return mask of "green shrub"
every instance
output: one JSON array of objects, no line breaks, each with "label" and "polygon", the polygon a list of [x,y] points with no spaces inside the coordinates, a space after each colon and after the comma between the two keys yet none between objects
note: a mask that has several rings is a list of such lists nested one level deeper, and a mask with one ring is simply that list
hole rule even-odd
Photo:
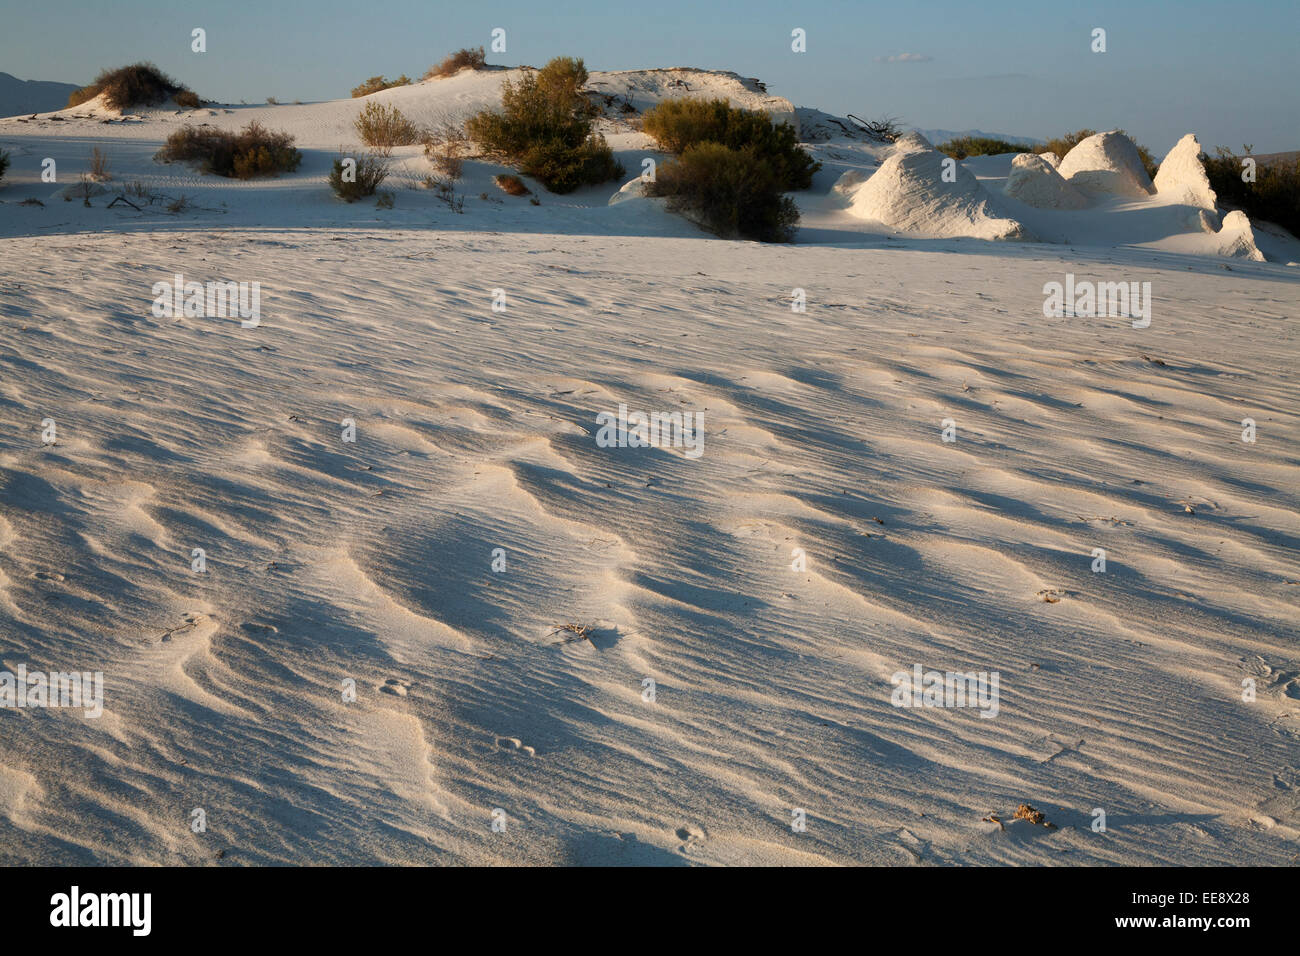
[{"label": "green shrub", "polygon": [[485,49],[481,46],[475,49],[464,48],[449,55],[439,64],[429,68],[425,75],[424,79],[448,76],[452,75],[467,67],[476,70],[482,69],[485,65]]},{"label": "green shrub", "polygon": [[107,106],[116,109],[126,109],[138,106],[157,105],[174,96],[188,92],[196,102],[198,97],[162,72],[152,63],[142,62],[113,70],[103,70],[92,84],[75,91],[69,96],[68,107],[78,106],[104,92]]},{"label": "green shrub", "polygon": [[294,138],[288,133],[268,131],[255,120],[238,133],[205,126],[196,127],[188,126],[171,134],[155,158],[165,161],[188,161],[200,163],[205,172],[228,177],[244,179],[296,170],[303,159],[301,152],[292,146]]},{"label": "green shrub", "polygon": [[602,136],[590,131],[596,108],[580,91],[588,76],[581,59],[557,56],[540,71],[529,71],[516,83],[508,81],[503,85],[502,112],[484,111],[469,119],[466,126],[469,135],[490,155],[517,167],[520,171],[541,181],[548,190],[564,194],[580,187],[614,179],[625,173]]},{"label": "green shrub", "polygon": [[751,149],[768,164],[785,190],[808,189],[820,164],[799,146],[796,130],[788,123],[773,124],[767,113],[736,108],[723,99],[682,98],[662,101],[644,114],[643,129],[667,151],[681,156],[691,146],[706,142],[719,143],[735,150]]},{"label": "green shrub", "polygon": [[741,237],[768,242],[789,242],[800,217],[796,205],[784,192],[784,185],[768,161],[753,147],[734,149],[716,142],[703,142],[687,147],[681,156],[657,169],[656,181],[647,184],[648,195],[667,197],[669,209],[683,214],[708,230],[724,238]]},{"label": "green shrub", "polygon": [[625,171],[623,166],[614,159],[611,149],[602,134],[591,134],[574,148],[564,141],[551,140],[529,147],[522,156],[519,165],[521,171],[543,183],[547,189],[558,194],[569,193],[583,186],[605,182],[621,177]]},{"label": "green shrub", "polygon": [[936,147],[940,152],[959,160],[974,156],[993,155],[1029,152],[1031,147],[993,138],[962,136],[948,141]]},{"label": "green shrub", "polygon": [[370,146],[379,147],[408,146],[418,143],[421,139],[421,131],[395,107],[372,101],[365,106],[355,122],[355,127],[362,141]]},{"label": "green shrub", "polygon": [[1224,147],[1218,147],[1214,159],[1203,153],[1201,158],[1219,203],[1240,208],[1251,218],[1271,222],[1286,228],[1300,239],[1300,157],[1271,162],[1257,161],[1255,169],[1255,183],[1242,181],[1244,159],[1251,156],[1251,147],[1245,146],[1241,155],[1235,154]]},{"label": "green shrub", "polygon": [[345,157],[340,157],[334,161],[328,182],[335,195],[349,203],[374,194],[379,186],[384,182],[389,172],[389,164],[387,158],[379,154],[368,153],[353,157],[355,161],[355,171],[350,180],[345,178]]},{"label": "green shrub", "polygon": [[396,80],[389,82],[383,75],[372,77],[351,90],[351,98],[358,98],[388,89],[409,85],[412,81],[405,75],[399,76]]}]

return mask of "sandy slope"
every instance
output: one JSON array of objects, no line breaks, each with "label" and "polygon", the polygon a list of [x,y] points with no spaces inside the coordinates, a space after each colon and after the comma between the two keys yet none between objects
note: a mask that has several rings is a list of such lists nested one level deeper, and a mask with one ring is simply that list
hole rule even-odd
[{"label": "sandy slope", "polygon": [[[802,245],[780,248],[712,239],[643,200],[605,205],[614,186],[541,203],[478,201],[492,168],[471,168],[464,216],[406,190],[390,213],[330,201],[318,179],[331,141],[322,133],[301,177],[247,185],[191,178],[200,208],[180,216],[53,202],[0,208],[0,667],[104,670],[105,715],[0,708],[0,862],[124,863],[418,862],[827,863],[1294,863],[1300,831],[1296,320],[1300,276],[1294,268],[1171,252],[1153,212],[1130,212],[1137,239],[1107,246],[896,240],[854,219],[829,186],[845,168],[874,168],[882,156],[849,140],[820,143],[829,164],[804,203]],[[192,175],[149,164],[163,118],[1,132],[29,155],[80,155],[95,136],[116,136],[120,178]],[[1042,286],[1065,275],[1151,281],[1155,304],[1150,329],[1116,318],[1044,319]],[[263,322],[151,316],[151,285],[174,275],[261,282]],[[705,412],[705,454],[597,447],[597,415],[618,407]],[[892,707],[890,674],[913,667],[1000,672],[1001,712]],[[981,822],[1030,801],[1061,829]],[[555,624],[594,623],[594,641],[556,644]],[[981,182],[1006,177],[1008,157],[975,163]],[[42,447],[40,422],[58,421],[59,444]],[[208,573],[190,572],[193,547],[206,549]],[[206,809],[208,833],[188,829],[193,809]],[[807,810],[808,832],[791,832],[792,809]],[[1258,442],[1240,441],[1244,417],[1257,420]],[[1095,547],[1109,552],[1105,574],[1090,571]],[[807,290],[808,312],[790,310],[794,288]],[[1091,831],[1093,808],[1107,811],[1107,833]],[[357,443],[341,442],[342,419],[356,421]],[[491,311],[491,289],[507,291],[507,311]],[[958,441],[941,442],[942,420],[956,422]]]},{"label": "sandy slope", "polygon": [[[58,712],[0,712],[5,860],[199,862],[223,847],[232,861],[394,860],[1287,862],[1297,834],[1296,494],[1293,276],[1246,277],[1149,259],[1139,266],[1160,291],[1150,330],[1111,320],[1041,319],[1042,277],[1094,266],[1026,250],[995,257],[902,250],[777,249],[715,241],[466,234],[236,233],[4,240],[5,366],[0,462],[3,664],[74,661],[107,673],[107,714],[96,723]],[[149,283],[169,272],[259,277],[266,297],[264,326],[149,316]],[[912,666],[1000,670],[1004,689],[1000,717],[891,707],[889,674]],[[706,409],[706,454],[596,448],[595,415],[618,406]],[[1026,799],[1064,829],[998,832],[979,818]],[[595,644],[552,645],[551,626],[571,620],[600,623]],[[514,294],[506,314],[491,313],[487,288],[500,282]],[[808,314],[791,313],[785,300],[796,281],[811,291]],[[191,808],[207,808],[211,831],[201,838],[185,829]],[[59,420],[60,444],[41,448],[38,421]],[[190,547],[207,549],[208,575],[189,572]],[[791,807],[809,810],[809,832],[789,832]],[[1257,418],[1261,440],[1241,443],[1239,419]],[[1256,704],[1237,699],[1245,676],[1261,683]],[[1096,806],[1111,818],[1106,836],[1087,830]],[[1106,575],[1088,570],[1096,546],[1111,553]],[[489,832],[494,807],[514,821],[504,835]],[[361,699],[343,705],[338,686],[355,677]],[[358,443],[340,443],[342,418],[357,420]],[[944,417],[958,421],[958,443],[939,441]],[[791,571],[791,548],[807,549],[808,572]],[[657,704],[641,701],[643,678],[658,681]],[[507,551],[507,572],[490,572],[495,547]]]}]

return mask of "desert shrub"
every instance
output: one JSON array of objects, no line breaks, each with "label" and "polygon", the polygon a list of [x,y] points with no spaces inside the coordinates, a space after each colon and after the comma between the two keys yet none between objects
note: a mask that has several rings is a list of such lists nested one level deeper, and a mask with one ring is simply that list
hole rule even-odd
[{"label": "desert shrub", "polygon": [[468,143],[463,129],[448,123],[444,123],[436,130],[428,130],[423,135],[424,154],[434,164],[438,171],[453,181],[460,179],[463,174],[464,156],[468,148]]},{"label": "desert shrub", "polygon": [[1254,182],[1243,182],[1243,160],[1251,155],[1251,146],[1244,146],[1242,155],[1236,154],[1224,147],[1218,147],[1214,158],[1204,154],[1201,158],[1211,185],[1220,204],[1239,207],[1250,217],[1278,224],[1300,239],[1300,158],[1293,157],[1272,162],[1256,161]]},{"label": "desert shrub", "polygon": [[718,143],[735,150],[751,149],[768,163],[785,190],[807,189],[811,185],[813,175],[821,165],[799,146],[797,133],[789,123],[773,124],[767,113],[736,108],[723,99],[682,98],[662,101],[644,114],[643,129],[667,151],[681,156],[690,146],[708,142]]},{"label": "desert shrub", "polygon": [[426,176],[423,181],[423,185],[434,193],[435,197],[446,204],[452,211],[463,214],[465,197],[455,193],[454,181],[444,176]]},{"label": "desert shrub", "polygon": [[105,94],[106,104],[115,109],[125,109],[137,106],[156,105],[171,97],[188,92],[183,86],[162,72],[152,63],[143,62],[112,70],[103,70],[92,84],[75,91],[69,96],[68,107],[74,107],[88,101],[101,93]]},{"label": "desert shrub", "polygon": [[524,196],[530,194],[531,192],[521,178],[515,175],[509,174],[501,174],[494,177],[493,183],[508,194],[514,196]]},{"label": "desert shrub", "polygon": [[358,98],[388,89],[408,85],[412,82],[407,76],[403,75],[390,82],[383,75],[371,77],[356,87],[351,91],[352,98]]},{"label": "desert shrub", "polygon": [[[1044,145],[1033,147],[1032,152],[1039,154],[1052,151],[1062,160],[1072,148],[1084,139],[1097,134],[1096,130],[1082,129],[1047,141]],[[1153,178],[1157,172],[1158,166],[1149,150],[1124,131],[1121,128],[1118,132],[1132,140],[1137,149],[1143,165],[1149,176]]]},{"label": "desert shrub", "polygon": [[588,76],[581,59],[557,56],[541,70],[528,72],[516,83],[508,81],[503,85],[502,112],[484,111],[469,119],[466,130],[489,154],[517,167],[520,171],[537,179],[551,192],[566,193],[582,186],[608,181],[625,173],[602,136],[590,130],[596,108],[580,91]]},{"label": "desert shrub", "polygon": [[355,157],[355,173],[347,172],[345,177],[345,156],[335,160],[327,181],[335,195],[348,202],[373,195],[389,174],[389,162],[383,154],[367,153]]},{"label": "desert shrub", "polygon": [[449,55],[440,63],[429,68],[423,79],[450,76],[467,67],[476,70],[482,69],[485,65],[485,49],[481,46],[475,49],[463,48]]},{"label": "desert shrub", "polygon": [[72,91],[69,95],[66,108],[71,108],[82,105],[92,99],[99,94],[100,89],[92,84]]},{"label": "desert shrub", "polygon": [[205,172],[228,177],[244,179],[282,172],[291,172],[297,169],[302,159],[302,153],[292,146],[294,137],[287,133],[266,130],[258,121],[252,121],[238,133],[205,126],[187,126],[170,135],[155,158],[165,161],[187,161],[200,163]]},{"label": "desert shrub", "polygon": [[463,176],[464,159],[453,151],[435,157],[434,161],[439,171],[453,181],[459,180]]},{"label": "desert shrub", "polygon": [[362,141],[370,146],[387,147],[412,145],[420,141],[421,134],[418,128],[395,107],[371,101],[367,103],[355,122],[355,127]]},{"label": "desert shrub", "polygon": [[994,138],[964,136],[955,138],[936,147],[939,151],[953,158],[960,160],[973,156],[994,155],[1009,153],[1022,153],[1031,150],[1028,146]]},{"label": "desert shrub", "polygon": [[183,90],[174,95],[174,99],[177,105],[183,108],[196,109],[203,104],[197,94],[189,90]]},{"label": "desert shrub", "polygon": [[10,154],[6,151],[0,149],[0,179],[2,179],[10,164]]},{"label": "desert shrub", "polygon": [[107,154],[97,147],[93,147],[88,161],[88,173],[91,179],[102,182],[111,179],[110,166]]},{"label": "desert shrub", "polygon": [[591,134],[575,147],[561,141],[545,141],[526,150],[519,165],[520,171],[540,181],[552,192],[564,194],[584,186],[606,182],[621,177],[626,171],[614,158],[611,150],[602,134]]},{"label": "desert shrub", "polygon": [[767,159],[752,147],[735,149],[716,142],[702,142],[687,147],[680,157],[660,167],[655,180],[647,185],[648,195],[667,197],[669,208],[686,216],[717,235],[727,238],[738,236],[768,242],[791,242],[800,215],[796,206],[784,192],[784,185]]}]

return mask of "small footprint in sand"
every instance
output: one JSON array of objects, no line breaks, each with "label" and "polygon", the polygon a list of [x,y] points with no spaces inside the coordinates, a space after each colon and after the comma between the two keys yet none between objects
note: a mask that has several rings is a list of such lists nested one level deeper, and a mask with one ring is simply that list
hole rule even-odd
[{"label": "small footprint in sand", "polygon": [[65,576],[61,573],[50,571],[37,571],[31,574],[32,579],[47,581],[61,582],[65,581]]},{"label": "small footprint in sand", "polygon": [[411,686],[411,682],[398,679],[390,678],[379,688],[380,692],[400,697],[406,697]]},{"label": "small footprint in sand", "polygon": [[499,737],[496,740],[496,746],[499,751],[525,753],[530,756],[535,756],[535,749],[530,746],[524,746],[519,738]]}]

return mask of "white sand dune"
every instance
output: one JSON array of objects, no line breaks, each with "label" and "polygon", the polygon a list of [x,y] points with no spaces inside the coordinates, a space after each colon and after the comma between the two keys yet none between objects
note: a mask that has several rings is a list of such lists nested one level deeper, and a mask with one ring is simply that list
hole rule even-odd
[{"label": "white sand dune", "polygon": [[1026,153],[1014,156],[1010,174],[1003,190],[1005,194],[1037,208],[1080,209],[1088,205],[1087,197],[1062,177],[1050,161],[1034,154]]},{"label": "white sand dune", "polygon": [[1090,195],[1144,197],[1155,191],[1135,145],[1128,137],[1116,131],[1091,135],[1078,143],[1062,158],[1058,170],[1059,174],[1073,186]]},{"label": "white sand dune", "polygon": [[[794,247],[715,240],[643,198],[608,204],[620,183],[530,203],[489,192],[492,164],[467,165],[464,215],[399,182],[394,210],[334,202],[322,178],[359,105],[351,101],[114,121],[74,118],[0,124],[0,142],[17,153],[0,219],[0,667],[103,671],[104,715],[0,707],[0,863],[280,863],[943,864],[1289,864],[1300,836],[1300,495],[1295,365],[1300,273],[1282,263],[1220,258],[1217,234],[1189,231],[1170,197],[1110,197],[1076,212],[999,199],[1042,243],[910,238],[853,214],[831,184],[852,169],[870,182],[902,151],[843,135],[813,145],[827,167],[800,201],[806,225]],[[252,117],[297,132],[307,157],[298,175],[248,183],[220,181],[149,159],[167,131],[186,121],[241,125]],[[117,177],[195,200],[183,214],[51,200],[38,159],[76,171],[91,144],[109,149]],[[1044,284],[1066,276],[1152,283],[1152,324],[1139,329],[1125,317],[1044,318]],[[891,675],[914,668],[1000,673],[1000,712],[893,706]],[[185,278],[260,282],[263,321],[152,315],[153,282]],[[704,413],[704,450],[599,447],[597,415],[619,408]],[[424,123],[459,117],[495,97],[502,71],[459,76],[382,94]],[[768,94],[727,73],[592,74],[620,96],[683,95],[670,79],[757,103]],[[961,163],[963,189],[1001,194],[1011,156]],[[633,176],[649,143],[609,118],[610,137]],[[983,822],[1029,801],[1060,828]],[[568,622],[592,625],[589,641],[553,633]],[[415,175],[425,161],[414,148],[398,155]],[[58,443],[42,444],[43,420],[56,420]],[[207,572],[191,571],[192,548],[205,549]]]},{"label": "white sand dune", "polygon": [[992,240],[1032,238],[1019,222],[996,214],[991,208],[992,198],[969,171],[943,155],[918,133],[912,132],[901,137],[887,161],[852,193],[849,206],[854,215],[911,234],[929,237],[969,237]]}]

